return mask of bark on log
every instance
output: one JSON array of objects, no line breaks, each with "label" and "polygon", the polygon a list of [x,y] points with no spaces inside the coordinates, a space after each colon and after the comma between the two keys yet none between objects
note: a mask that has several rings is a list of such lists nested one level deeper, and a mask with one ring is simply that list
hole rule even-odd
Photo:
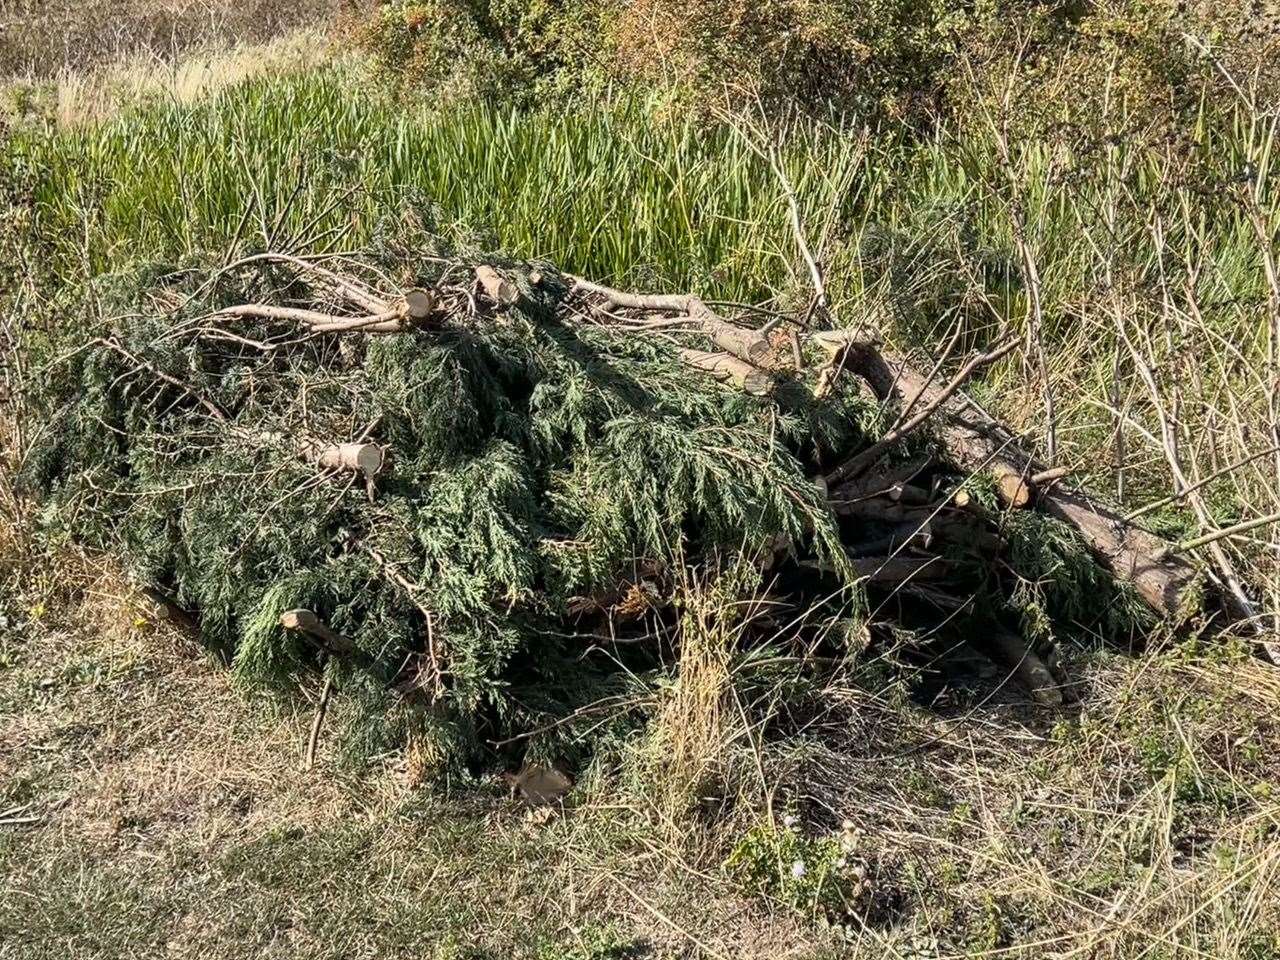
[{"label": "bark on log", "polygon": [[705,372],[724,382],[730,382],[752,396],[766,396],[771,390],[774,383],[770,374],[726,353],[712,353],[690,349],[679,349],[679,355],[684,362]]},{"label": "bark on log", "polygon": [[855,517],[874,522],[904,526],[927,527],[933,537],[968,549],[972,552],[984,556],[998,555],[1006,545],[1005,541],[993,528],[986,516],[971,510],[963,510],[947,505],[930,504],[918,505],[895,502],[885,497],[845,500],[842,487],[833,494],[829,501],[833,511],[839,516]]},{"label": "bark on log", "polygon": [[480,265],[475,268],[476,278],[486,295],[495,303],[502,307],[508,307],[516,303],[519,298],[519,290],[514,284],[507,280],[494,268],[488,265]]},{"label": "bark on log", "polygon": [[[1116,577],[1131,583],[1147,604],[1162,617],[1179,621],[1194,611],[1201,599],[1201,579],[1195,567],[1175,555],[1159,559],[1168,542],[1124,520],[1120,514],[1081,492],[1060,483],[1038,491],[1037,504],[1041,510],[1073,527],[1088,543],[1098,560]],[[1013,477],[1030,485],[1030,478],[1049,469],[1022,450],[1015,437],[959,391],[941,404],[936,415],[937,433],[954,465],[969,472],[992,472],[1000,483],[1002,478]],[[849,359],[854,370],[866,379],[881,398],[919,395],[918,405],[933,402],[943,388],[926,382],[925,377],[904,360],[864,347]]]},{"label": "bark on log", "polygon": [[844,330],[820,331],[813,334],[810,338],[811,342],[821,348],[829,357],[834,359],[839,357],[846,351],[857,346],[871,347],[878,341],[866,331]]},{"label": "bark on log", "polygon": [[772,347],[767,336],[759,330],[746,329],[727,322],[698,297],[686,294],[668,295],[645,295],[629,293],[579,278],[574,278],[574,290],[604,297],[604,308],[620,307],[638,310],[683,314],[696,324],[723,350],[752,365],[758,366],[767,362],[772,353]]},{"label": "bark on log", "polygon": [[837,495],[846,500],[856,500],[861,498],[882,497],[906,504],[926,504],[932,499],[927,491],[910,482],[929,465],[925,459],[893,467],[846,482],[837,487]]},{"label": "bark on log", "polygon": [[950,565],[939,557],[920,558],[910,557],[862,557],[849,559],[858,577],[875,584],[897,584],[911,581],[938,580],[943,579],[950,574]]},{"label": "bark on log", "polygon": [[145,614],[152,621],[169,623],[186,633],[198,637],[200,633],[200,627],[194,616],[183,608],[174,600],[153,586],[144,586],[138,591],[147,602]]},{"label": "bark on log", "polygon": [[1033,651],[1023,639],[1010,632],[998,629],[977,645],[985,648],[988,655],[999,664],[1010,670],[1012,674],[1032,695],[1035,700],[1045,706],[1062,706],[1065,701],[1063,690],[1057,678],[1042,658]]},{"label": "bark on log", "polygon": [[921,523],[911,522],[893,525],[885,535],[874,539],[853,544],[851,548],[855,555],[891,554],[909,545],[928,550],[933,543],[934,535],[930,522],[927,520]]}]

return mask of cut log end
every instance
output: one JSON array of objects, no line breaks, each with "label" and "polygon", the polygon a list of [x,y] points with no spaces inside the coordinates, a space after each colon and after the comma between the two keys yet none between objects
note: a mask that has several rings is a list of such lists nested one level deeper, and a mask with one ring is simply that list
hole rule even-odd
[{"label": "cut log end", "polygon": [[519,291],[515,285],[503,277],[495,268],[489,265],[480,265],[475,268],[475,276],[481,288],[492,301],[502,307],[508,307],[516,303],[519,298]]},{"label": "cut log end", "polygon": [[744,376],[742,384],[743,390],[751,396],[766,396],[771,392],[773,385],[772,377],[763,370],[753,370]]},{"label": "cut log end", "polygon": [[870,346],[875,343],[875,339],[865,331],[844,330],[821,331],[812,335],[811,341],[826,353],[830,358],[837,358],[846,351],[857,346]]},{"label": "cut log end", "polygon": [[427,320],[435,310],[436,304],[435,296],[430,291],[419,289],[407,291],[404,297],[405,311],[407,316],[416,323],[421,323]]},{"label": "cut log end", "polygon": [[285,629],[312,633],[318,633],[323,627],[322,623],[313,611],[299,608],[286,611],[280,616],[280,623]]},{"label": "cut log end", "polygon": [[1031,504],[1033,488],[1029,480],[1016,472],[1005,470],[999,470],[996,477],[997,488],[1001,501],[1010,507],[1017,509],[1021,509]]},{"label": "cut log end", "polygon": [[360,473],[367,479],[375,477],[383,468],[385,461],[384,451],[379,445],[371,443],[346,443],[332,446],[322,449],[317,456],[317,463],[321,467],[354,471]]}]

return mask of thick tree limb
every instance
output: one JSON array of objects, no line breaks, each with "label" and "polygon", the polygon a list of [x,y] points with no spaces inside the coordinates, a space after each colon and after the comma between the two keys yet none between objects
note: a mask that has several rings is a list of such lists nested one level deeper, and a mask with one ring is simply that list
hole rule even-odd
[{"label": "thick tree limb", "polygon": [[179,605],[176,601],[153,586],[142,586],[139,592],[148,602],[147,616],[154,621],[169,623],[193,637],[200,637],[200,627],[195,617]]},{"label": "thick tree limb", "polygon": [[771,391],[773,384],[772,376],[765,371],[726,353],[712,353],[690,349],[679,349],[679,356],[684,362],[705,372],[722,381],[731,383],[752,396],[765,396]]},{"label": "thick tree limb", "polygon": [[666,295],[629,293],[579,278],[573,278],[575,291],[604,297],[605,309],[620,307],[649,312],[666,312],[684,315],[701,328],[721,349],[746,362],[758,366],[766,362],[773,353],[768,337],[759,330],[749,330],[727,322],[698,297],[688,294]]},{"label": "thick tree limb", "polygon": [[[907,421],[894,428],[879,441],[839,466],[827,476],[828,483],[833,484],[860,473],[876,461],[880,456],[922,425],[969,379],[976,370],[999,359],[1013,350],[1018,345],[1016,340],[1011,339],[985,353],[972,357],[944,388],[932,388],[926,380],[912,394],[908,403],[911,407],[923,400],[923,406]],[[932,394],[926,397],[926,393],[931,390]]]},{"label": "thick tree limb", "polygon": [[303,325],[312,333],[333,333],[354,332],[377,333],[399,333],[410,329],[408,305],[363,317],[342,317],[311,310],[263,304],[244,304],[225,308],[216,315],[226,317],[243,317],[294,322]]},{"label": "thick tree limb", "polygon": [[913,557],[891,557],[868,557],[852,558],[850,562],[857,575],[868,582],[876,584],[896,584],[909,581],[945,579],[951,572],[951,567],[947,562],[938,557],[917,558]]},{"label": "thick tree limb", "polygon": [[334,445],[323,445],[305,440],[300,446],[300,453],[306,459],[323,468],[353,471],[361,474],[366,480],[370,480],[381,471],[385,463],[384,450],[376,443],[346,443]]},{"label": "thick tree limb", "polygon": [[[1168,542],[1125,521],[1120,514],[1083,493],[1060,483],[1038,491],[1037,504],[1041,510],[1073,527],[1084,539],[1099,560],[1116,577],[1132,584],[1147,604],[1160,615],[1171,620],[1182,620],[1201,603],[1201,579],[1195,567],[1175,555],[1161,558]],[[903,360],[867,348],[850,361],[881,398],[918,395],[936,415],[937,433],[954,465],[974,473],[990,473],[998,478],[1029,478],[1049,469],[1022,450],[1014,436],[959,392],[928,384],[923,375]]]}]

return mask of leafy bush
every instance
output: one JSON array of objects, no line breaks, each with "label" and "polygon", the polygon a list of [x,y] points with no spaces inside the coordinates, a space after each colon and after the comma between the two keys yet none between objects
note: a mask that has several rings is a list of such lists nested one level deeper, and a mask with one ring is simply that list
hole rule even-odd
[{"label": "leafy bush", "polygon": [[1225,72],[1251,79],[1261,100],[1280,89],[1280,33],[1261,14],[1230,5],[1176,3],[1171,0],[1105,0],[1089,4],[974,0],[960,5],[937,0],[838,0],[826,3],[799,0],[544,0],[530,5],[503,0],[391,0],[359,30],[385,74],[407,89],[422,88],[433,97],[484,96],[509,100],[602,91],[604,82],[662,90],[701,105],[763,101],[864,122],[901,121],[931,125],[941,116],[1007,110],[1046,129],[1065,122],[1086,124],[1122,104],[1168,131],[1170,119],[1195,115],[1201,81],[1210,80],[1221,101],[1237,96]]},{"label": "leafy bush", "polygon": [[395,0],[380,5],[374,16],[356,28],[358,39],[373,55],[380,75],[405,90],[426,89],[433,98],[444,102],[474,98],[520,101],[533,99],[547,86],[575,84],[587,65],[583,47],[598,26],[598,14],[590,4],[571,0],[540,0],[530,3],[508,0]]}]

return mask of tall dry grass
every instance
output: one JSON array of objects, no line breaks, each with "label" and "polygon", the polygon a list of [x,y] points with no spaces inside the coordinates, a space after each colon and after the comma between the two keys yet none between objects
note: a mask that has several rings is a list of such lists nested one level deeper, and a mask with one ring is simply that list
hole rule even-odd
[{"label": "tall dry grass", "polygon": [[323,24],[339,6],[338,0],[238,0],[8,0],[0,11],[4,29],[0,31],[0,77],[52,78],[66,71],[87,72],[125,60],[175,62],[195,50],[269,41],[297,29]]}]

